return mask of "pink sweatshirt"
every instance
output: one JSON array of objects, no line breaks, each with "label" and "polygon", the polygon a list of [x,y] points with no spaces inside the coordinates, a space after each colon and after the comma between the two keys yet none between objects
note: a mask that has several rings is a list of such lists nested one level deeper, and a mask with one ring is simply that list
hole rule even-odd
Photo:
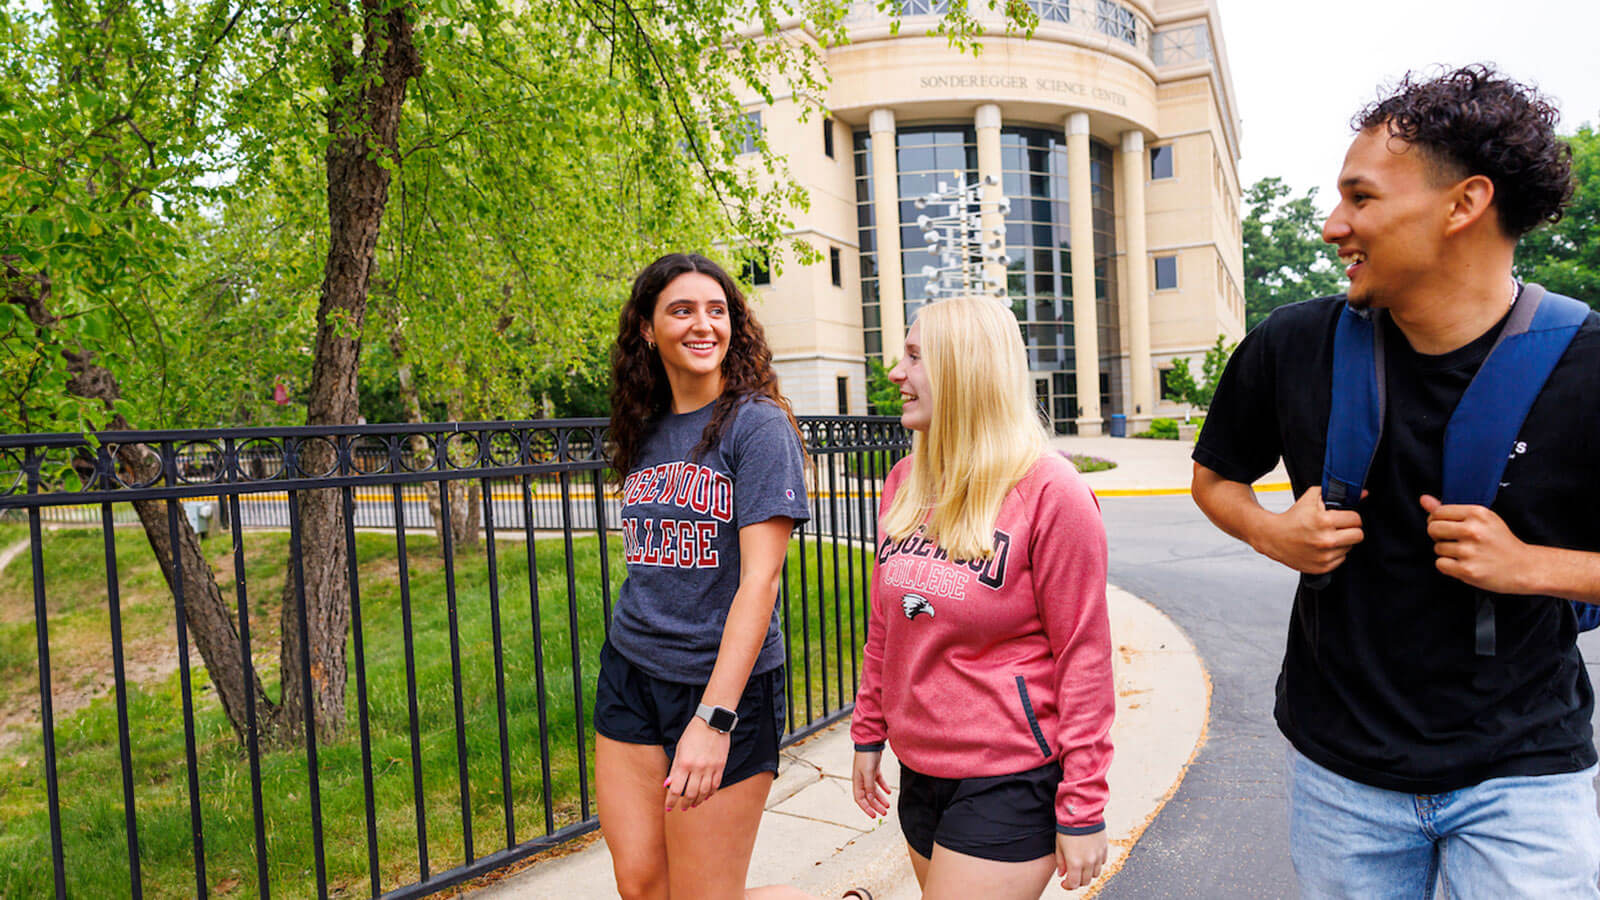
[{"label": "pink sweatshirt", "polygon": [[[896,543],[883,534],[877,549],[864,667],[850,731],[858,750],[881,749],[886,738],[904,764],[921,773],[948,779],[1026,772],[1057,759],[1064,773],[1056,795],[1057,831],[1082,835],[1103,829],[1114,699],[1106,598],[1107,547],[1097,500],[1068,460],[1048,452],[1004,500],[995,527],[995,552],[989,559],[956,564],[918,534]],[[911,466],[909,457],[894,467],[885,483],[881,509],[886,509]]]}]

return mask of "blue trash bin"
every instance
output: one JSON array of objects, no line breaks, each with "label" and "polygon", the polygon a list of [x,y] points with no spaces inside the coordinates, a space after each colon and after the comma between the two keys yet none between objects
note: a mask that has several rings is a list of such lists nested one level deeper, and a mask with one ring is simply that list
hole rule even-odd
[{"label": "blue trash bin", "polygon": [[1126,437],[1126,416],[1123,414],[1112,414],[1110,417],[1110,436],[1119,438]]}]

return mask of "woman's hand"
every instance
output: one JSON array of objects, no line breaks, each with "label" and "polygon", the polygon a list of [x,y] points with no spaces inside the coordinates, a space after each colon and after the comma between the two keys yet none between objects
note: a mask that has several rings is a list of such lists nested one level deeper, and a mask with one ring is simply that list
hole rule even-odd
[{"label": "woman's hand", "polygon": [[1071,890],[1087,885],[1099,875],[1107,857],[1107,833],[1103,830],[1085,835],[1075,835],[1057,834],[1056,851],[1057,875],[1062,877],[1061,888]]},{"label": "woman's hand", "polygon": [[672,765],[665,783],[666,791],[666,811],[691,809],[709,799],[720,787],[730,745],[730,736],[716,731],[700,718],[696,717],[691,719],[677,743]]},{"label": "woman's hand", "polygon": [[880,769],[882,751],[856,751],[854,755],[852,781],[855,802],[870,817],[881,817],[889,812],[888,797],[890,789]]}]

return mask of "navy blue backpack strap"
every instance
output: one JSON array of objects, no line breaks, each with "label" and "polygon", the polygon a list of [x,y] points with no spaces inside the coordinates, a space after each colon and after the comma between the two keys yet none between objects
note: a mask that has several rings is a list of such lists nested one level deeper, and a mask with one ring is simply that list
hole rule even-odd
[{"label": "navy blue backpack strap", "polygon": [[[1502,332],[1462,396],[1446,428],[1443,453],[1443,487],[1441,499],[1445,504],[1492,505],[1521,426],[1550,375],[1591,310],[1587,305],[1571,298],[1546,292],[1540,285],[1528,284],[1523,289]],[[1495,655],[1494,601],[1492,595],[1481,591],[1476,598],[1475,651],[1480,655]],[[1574,604],[1581,623],[1587,619],[1600,626],[1600,606]]]},{"label": "navy blue backpack strap", "polygon": [[1323,502],[1331,508],[1353,508],[1358,501],[1382,432],[1386,400],[1382,330],[1377,320],[1382,311],[1367,309],[1358,310],[1346,305],[1341,312],[1335,331],[1331,402],[1322,480]]},{"label": "navy blue backpack strap", "polygon": [[[1344,305],[1335,328],[1331,397],[1321,489],[1324,505],[1331,509],[1353,509],[1358,502],[1383,430],[1386,404],[1383,331],[1379,323],[1382,310],[1354,308]],[[1303,584],[1314,590],[1321,590],[1331,581],[1331,573],[1302,577]]]},{"label": "navy blue backpack strap", "polygon": [[1442,502],[1453,504],[1492,505],[1522,424],[1545,383],[1591,309],[1584,303],[1561,295],[1548,293],[1537,284],[1527,284],[1503,331],[1459,401],[1445,431]]}]

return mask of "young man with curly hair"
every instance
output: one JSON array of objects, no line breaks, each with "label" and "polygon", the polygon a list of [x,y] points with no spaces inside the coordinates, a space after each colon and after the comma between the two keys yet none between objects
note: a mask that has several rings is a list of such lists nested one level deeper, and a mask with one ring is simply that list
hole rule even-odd
[{"label": "young man with curly hair", "polygon": [[[1573,601],[1600,603],[1600,318],[1589,312],[1525,418],[1492,506],[1440,504],[1446,425],[1526,288],[1512,274],[1518,239],[1536,225],[1558,219],[1571,194],[1570,151],[1553,133],[1557,112],[1535,92],[1481,65],[1429,78],[1411,78],[1354,118],[1356,134],[1338,178],[1339,201],[1323,230],[1348,266],[1349,294],[1280,307],[1241,343],[1220,383],[1195,455],[1193,497],[1214,524],[1301,575],[1277,689],[1276,720],[1289,740],[1290,852],[1306,897],[1487,897],[1600,897],[1600,821],[1596,814],[1593,692],[1578,649]],[[1325,502],[1321,488],[1333,390],[1335,330],[1346,306],[1367,315],[1382,337],[1386,412],[1362,496],[1341,507]],[[1298,498],[1285,512],[1260,507],[1250,486],[1282,457]]]}]

